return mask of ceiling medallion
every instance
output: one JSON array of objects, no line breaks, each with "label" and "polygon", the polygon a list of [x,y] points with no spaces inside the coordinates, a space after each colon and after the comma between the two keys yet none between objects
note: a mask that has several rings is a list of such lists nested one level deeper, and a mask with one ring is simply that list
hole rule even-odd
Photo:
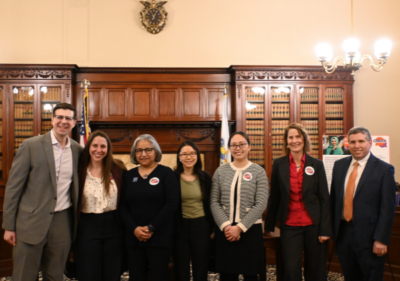
[{"label": "ceiling medallion", "polygon": [[142,27],[152,34],[157,34],[163,30],[166,25],[167,19],[168,14],[162,6],[168,2],[166,1],[161,1],[157,3],[153,0],[151,4],[147,1],[139,1],[144,5],[144,9],[140,12],[141,18]]}]

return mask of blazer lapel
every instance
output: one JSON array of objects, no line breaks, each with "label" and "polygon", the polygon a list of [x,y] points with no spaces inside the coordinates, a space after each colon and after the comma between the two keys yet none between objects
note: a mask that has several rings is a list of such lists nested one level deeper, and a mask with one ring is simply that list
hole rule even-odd
[{"label": "blazer lapel", "polygon": [[46,155],[48,166],[49,164],[49,169],[53,186],[53,187],[56,192],[57,188],[56,178],[55,165],[54,155],[53,148],[50,133],[46,133],[48,134],[44,135],[43,143],[44,149]]},{"label": "blazer lapel", "polygon": [[282,168],[278,170],[280,170],[280,176],[283,182],[285,189],[289,195],[290,193],[290,169],[289,160],[289,156],[286,156],[281,163]]},{"label": "blazer lapel", "polygon": [[314,174],[312,175],[307,175],[304,171],[303,175],[303,187],[302,185],[303,195],[305,191],[309,186],[311,186],[315,173],[314,162],[310,156],[306,154],[304,169],[305,170],[306,167],[313,167],[314,169]]},{"label": "blazer lapel", "polygon": [[372,172],[375,167],[376,163],[376,157],[371,154],[367,162],[358,184],[357,187],[356,192],[354,197],[356,197],[359,193],[368,177]]}]

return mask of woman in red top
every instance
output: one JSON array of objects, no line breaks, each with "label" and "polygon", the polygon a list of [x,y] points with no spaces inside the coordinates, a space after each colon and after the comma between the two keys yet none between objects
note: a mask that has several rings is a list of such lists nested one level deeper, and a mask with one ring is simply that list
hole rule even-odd
[{"label": "woman in red top", "polygon": [[329,193],[325,171],[322,161],[305,154],[312,149],[309,138],[304,126],[298,124],[291,124],[284,130],[284,156],[274,161],[271,178],[271,191],[269,199],[265,227],[267,233],[274,231],[277,220],[280,221],[282,252],[285,268],[284,281],[302,281],[302,254],[304,250],[304,276],[306,281],[326,281],[326,241],[332,233]]}]

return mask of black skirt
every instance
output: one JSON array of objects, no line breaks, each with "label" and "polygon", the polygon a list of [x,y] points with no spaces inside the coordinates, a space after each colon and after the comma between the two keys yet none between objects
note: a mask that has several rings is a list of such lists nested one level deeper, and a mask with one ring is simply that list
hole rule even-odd
[{"label": "black skirt", "polygon": [[216,248],[216,271],[225,273],[253,275],[264,273],[266,269],[265,252],[263,244],[263,233],[261,224],[255,224],[245,233],[241,233],[239,241],[233,242],[229,242],[226,238],[223,232],[216,228],[215,238]]}]

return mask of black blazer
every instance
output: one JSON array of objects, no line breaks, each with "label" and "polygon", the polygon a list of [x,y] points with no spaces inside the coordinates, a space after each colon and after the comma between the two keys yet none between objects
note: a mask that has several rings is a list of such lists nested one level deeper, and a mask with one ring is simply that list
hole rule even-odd
[{"label": "black blazer", "polygon": [[[304,172],[303,181],[303,201],[306,209],[310,215],[314,224],[319,226],[319,236],[331,236],[332,232],[331,213],[328,187],[326,175],[323,162],[306,154],[305,163],[305,168],[311,166],[315,171],[313,175],[308,175]],[[273,164],[271,180],[271,190],[267,210],[267,214],[265,224],[265,231],[274,231],[277,219],[284,225],[287,219],[288,208],[290,200],[290,168],[289,155],[276,159]]]},{"label": "black blazer", "polygon": [[[389,243],[394,217],[396,194],[396,185],[394,177],[394,167],[391,165],[377,158],[371,154],[359,181],[354,198],[353,205],[353,220],[356,239],[362,246],[371,247],[375,240],[388,245]],[[352,160],[352,156],[335,161],[333,170],[331,190],[331,203],[333,219],[334,237],[336,239],[338,235],[343,206],[345,180],[347,172]]]},{"label": "black blazer", "polygon": [[[212,183],[210,175],[205,171],[202,171],[202,176],[204,177],[204,181],[203,182],[200,180],[201,187],[201,191],[203,196],[203,206],[205,214],[206,219],[210,227],[210,234],[214,232],[215,222],[211,212],[210,203],[210,199],[211,187]],[[176,213],[176,229],[177,227],[176,235],[179,236],[181,232],[182,222],[183,217],[182,216],[182,207],[181,194],[180,175],[175,170],[175,174],[177,178],[179,185],[179,200],[178,209]]]}]

